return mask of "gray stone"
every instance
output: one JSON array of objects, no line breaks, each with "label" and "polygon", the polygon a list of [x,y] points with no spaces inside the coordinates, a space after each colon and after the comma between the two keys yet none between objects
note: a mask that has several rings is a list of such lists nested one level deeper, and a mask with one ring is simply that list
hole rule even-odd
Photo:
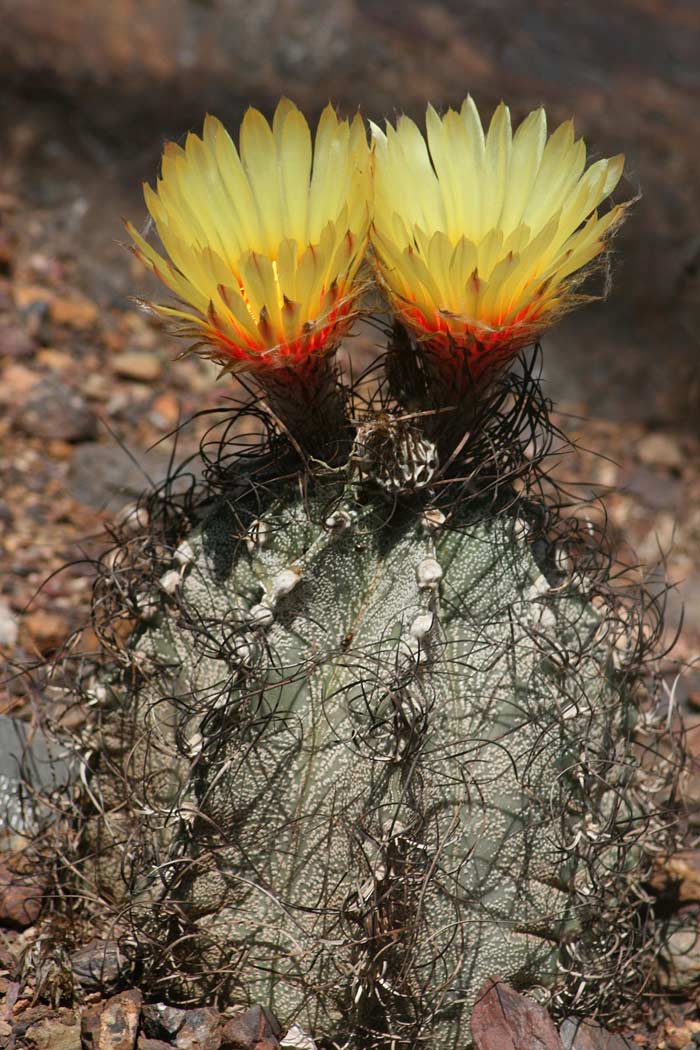
[{"label": "gray stone", "polygon": [[621,1035],[610,1032],[595,1022],[587,1019],[573,1018],[566,1018],[562,1023],[559,1030],[563,1047],[563,1050],[633,1050],[634,1044]]},{"label": "gray stone", "polygon": [[86,441],[95,437],[97,433],[97,419],[85,400],[80,393],[53,376],[33,385],[26,401],[20,408],[17,415],[17,423],[29,436],[50,439],[58,439],[74,443]]},{"label": "gray stone", "polygon": [[18,628],[17,619],[7,603],[0,599],[0,648],[11,648],[16,644],[18,635]]},{"label": "gray stone", "polygon": [[39,818],[44,809],[34,796],[34,789],[47,793],[64,790],[71,779],[76,760],[74,755],[69,759],[66,753],[56,741],[48,738],[42,731],[11,717],[0,715],[0,829],[26,830]]},{"label": "gray stone", "polygon": [[92,442],[78,446],[73,457],[69,477],[70,493],[77,501],[101,510],[119,511],[127,501],[137,498],[153,484],[157,485],[167,478],[170,467],[170,457],[166,452],[156,449],[145,453]]}]

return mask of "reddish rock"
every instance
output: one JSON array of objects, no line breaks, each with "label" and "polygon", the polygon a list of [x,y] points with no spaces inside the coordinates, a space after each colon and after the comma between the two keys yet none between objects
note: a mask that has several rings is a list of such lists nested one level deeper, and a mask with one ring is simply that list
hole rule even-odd
[{"label": "reddish rock", "polygon": [[82,296],[71,296],[63,298],[56,297],[51,301],[50,308],[51,320],[56,323],[78,329],[92,328],[99,316],[99,309],[96,303]]},{"label": "reddish rock", "polygon": [[0,863],[0,923],[21,928],[32,925],[38,917],[41,907],[45,887],[37,876],[30,871],[18,870],[20,866],[24,868],[24,862],[15,863],[7,861]]},{"label": "reddish rock", "polygon": [[5,355],[15,359],[29,356],[35,351],[35,341],[27,331],[19,325],[3,323],[0,327],[0,356]]},{"label": "reddish rock", "polygon": [[71,628],[61,613],[38,609],[25,616],[22,622],[24,627],[39,650],[43,652],[57,648],[64,642]]},{"label": "reddish rock", "polygon": [[173,1050],[173,1044],[162,1040],[143,1035],[138,1037],[137,1050]]},{"label": "reddish rock", "polygon": [[103,1003],[99,1002],[91,1005],[84,1008],[81,1014],[81,1035],[84,1045],[91,1050],[96,1048],[100,1025],[100,1019],[103,1007]]},{"label": "reddish rock", "polygon": [[220,1050],[222,1039],[221,1031],[223,1022],[219,1012],[213,1008],[208,1007],[199,1009],[188,1010],[184,1021],[177,1033],[174,1043],[178,1050]]},{"label": "reddish rock", "polygon": [[25,1034],[26,1045],[34,1050],[81,1050],[81,1033],[80,1024],[76,1023],[65,1025],[55,1017],[47,1018],[28,1028]]},{"label": "reddish rock", "polygon": [[256,1005],[251,1009],[232,1018],[225,1025],[222,1031],[221,1050],[277,1050],[282,1032],[282,1027],[273,1014],[267,1008]]},{"label": "reddish rock", "polygon": [[122,378],[144,382],[152,382],[159,378],[162,372],[162,363],[156,354],[138,350],[127,350],[113,355],[112,362],[115,373]]},{"label": "reddish rock", "polygon": [[560,1034],[564,1050],[633,1050],[634,1044],[620,1035],[606,1030],[597,1023],[587,1019],[567,1018],[560,1027]]},{"label": "reddish rock", "polygon": [[96,1050],[135,1050],[140,1015],[142,998],[140,991],[133,989],[110,998],[105,1004],[100,1015],[99,1028],[97,1034]]},{"label": "reddish rock", "polygon": [[668,432],[652,431],[641,438],[636,447],[637,457],[641,463],[653,467],[661,467],[673,470],[680,470],[683,466],[687,459],[682,448],[677,435]]},{"label": "reddish rock", "polygon": [[475,1050],[562,1050],[562,1044],[553,1021],[545,1009],[517,992],[504,982],[495,978],[486,981],[480,990],[473,1010],[471,1025]]},{"label": "reddish rock", "polygon": [[673,888],[680,902],[700,902],[700,850],[686,850],[673,855],[667,858],[659,865],[652,879],[652,884],[655,889],[662,891],[669,888]]}]

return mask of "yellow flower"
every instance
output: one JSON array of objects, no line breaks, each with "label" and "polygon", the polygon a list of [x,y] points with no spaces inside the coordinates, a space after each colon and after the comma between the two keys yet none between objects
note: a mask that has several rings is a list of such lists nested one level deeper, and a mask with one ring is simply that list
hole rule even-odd
[{"label": "yellow flower", "polygon": [[502,102],[495,111],[486,136],[472,97],[467,97],[459,113],[450,109],[442,119],[430,105],[426,116],[427,144],[415,123],[404,115],[384,133],[373,125],[375,148],[375,212],[371,235],[380,274],[394,311],[419,340],[466,353],[474,378],[534,340],[547,325],[576,301],[572,292],[582,269],[603,251],[607,236],[621,218],[625,205],[619,205],[600,218],[594,209],[614,190],[623,172],[623,156],[597,161],[584,172],[586,153],[584,141],[575,139],[572,121],[565,122],[547,139],[546,115],[541,108],[529,114],[512,134],[509,110]]},{"label": "yellow flower", "polygon": [[195,348],[217,359],[227,371],[257,370],[289,366],[332,349],[349,324],[358,290],[356,276],[366,248],[369,221],[370,155],[366,132],[359,116],[351,122],[339,121],[331,105],[325,109],[319,121],[313,151],[310,130],[303,115],[287,98],[278,103],[271,128],[260,112],[250,107],[242,120],[239,151],[218,119],[206,117],[202,137],[190,132],[184,147],[167,143],[156,190],[143,186],[146,203],[168,258],[158,253],[128,222],[127,229],[135,244],[134,252],[180,300],[174,306],[150,304],[155,311],[172,322],[176,331],[195,338]]}]

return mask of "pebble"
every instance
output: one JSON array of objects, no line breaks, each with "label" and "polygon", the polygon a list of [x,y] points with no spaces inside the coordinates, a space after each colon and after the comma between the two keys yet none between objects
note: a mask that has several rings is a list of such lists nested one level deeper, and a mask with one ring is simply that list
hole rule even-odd
[{"label": "pebble", "polygon": [[12,648],[16,644],[18,635],[18,625],[16,617],[6,602],[0,599],[0,647],[5,648]]},{"label": "pebble", "polygon": [[112,358],[112,363],[115,373],[122,378],[145,382],[153,382],[162,375],[162,363],[156,354],[145,351],[135,350],[127,350],[116,354]]},{"label": "pebble", "polygon": [[78,329],[89,329],[96,323],[100,313],[98,305],[93,301],[82,296],[70,296],[68,297],[55,297],[50,301],[49,310],[51,320],[55,323]]},{"label": "pebble", "polygon": [[221,1035],[222,1019],[218,1011],[210,1007],[188,1010],[184,1022],[177,1033],[175,1043],[177,1050],[220,1050],[222,1039]]},{"label": "pebble", "polygon": [[[681,480],[664,475],[650,469],[646,465],[638,466],[632,466],[621,473],[619,479],[619,487],[624,493],[653,511],[662,511],[675,510],[681,505],[684,495],[684,487]],[[628,523],[623,519],[620,523],[624,525]]]},{"label": "pebble", "polygon": [[679,902],[684,903],[700,901],[700,850],[686,850],[666,858],[656,871],[652,879],[652,885],[657,889],[662,891],[670,882],[674,887],[674,892]]},{"label": "pebble", "polygon": [[118,512],[124,508],[125,500],[140,496],[149,486],[148,477],[157,485],[166,478],[170,467],[170,456],[156,448],[145,454],[136,449],[132,449],[133,459],[121,448],[87,441],[77,446],[71,462],[69,477],[69,492],[77,502],[102,510],[107,509]]},{"label": "pebble", "polygon": [[0,375],[0,401],[10,404],[16,404],[25,400],[28,393],[38,382],[36,372],[24,365],[12,363],[6,366]]},{"label": "pebble", "polygon": [[683,918],[678,917],[669,922],[665,943],[661,946],[660,956],[664,964],[659,970],[659,982],[669,994],[691,994],[700,979],[700,924],[685,924]]},{"label": "pebble", "polygon": [[70,630],[69,625],[61,614],[41,609],[37,609],[24,617],[23,625],[41,652],[59,647],[65,640]]},{"label": "pebble", "polygon": [[16,284],[13,287],[13,297],[16,308],[20,311],[24,311],[36,305],[40,305],[45,307],[53,300],[54,296],[52,292],[47,288],[41,285],[30,284],[32,285]]},{"label": "pebble", "polygon": [[17,422],[21,429],[31,437],[50,438],[57,438],[73,443],[83,442],[94,438],[97,433],[97,419],[81,394],[54,376],[37,382],[31,389],[26,401],[20,408],[17,417]]},{"label": "pebble", "polygon": [[0,325],[0,356],[4,355],[16,359],[32,355],[35,348],[35,341],[29,333],[20,325],[10,323]]},{"label": "pebble", "polygon": [[53,371],[67,371],[76,364],[74,355],[66,351],[55,349],[51,347],[45,347],[38,351],[35,358],[38,363]]},{"label": "pebble", "polygon": [[700,1022],[691,1020],[686,1018],[681,1025],[674,1025],[668,1017],[664,1022],[664,1032],[666,1045],[671,1050],[684,1050],[684,1048],[696,1048],[700,1039]]},{"label": "pebble", "polygon": [[277,1050],[280,1046],[279,1039],[282,1034],[282,1027],[276,1017],[265,1007],[256,1005],[249,1010],[234,1017],[226,1023],[222,1031],[220,1050]]},{"label": "pebble", "polygon": [[29,1027],[25,1033],[26,1045],[31,1046],[33,1050],[81,1050],[81,1031],[80,1024],[65,1025],[53,1019],[47,1018]]},{"label": "pebble", "polygon": [[181,403],[178,397],[169,390],[160,395],[154,400],[150,410],[149,417],[152,423],[159,428],[176,425],[181,416]]},{"label": "pebble", "polygon": [[636,447],[637,457],[641,463],[650,466],[657,466],[680,471],[685,461],[685,457],[676,436],[670,433],[657,431],[646,434],[638,441]]},{"label": "pebble", "polygon": [[187,1013],[184,1009],[169,1006],[165,1003],[145,1004],[142,1011],[144,1028],[146,1035],[158,1038],[164,1035],[171,1037],[177,1033],[184,1023]]},{"label": "pebble", "polygon": [[307,1035],[299,1025],[293,1024],[281,1041],[281,1047],[285,1050],[318,1050],[314,1041],[308,1034]]},{"label": "pebble", "polygon": [[135,1050],[142,998],[141,993],[135,988],[112,997],[104,1004],[100,1017],[95,1050]]},{"label": "pebble", "polygon": [[471,1025],[475,1050],[523,1050],[527,1047],[539,1050],[561,1050],[562,1045],[556,1028],[546,1009],[517,992],[503,981],[488,979],[480,989],[473,1011]]},{"label": "pebble", "polygon": [[85,378],[81,385],[82,392],[86,397],[104,402],[108,401],[113,392],[114,384],[110,377],[97,372],[93,372]]},{"label": "pebble", "polygon": [[93,940],[84,947],[73,954],[70,959],[72,973],[84,989],[100,989],[114,985],[124,970],[126,961],[120,950],[117,941],[109,941]]},{"label": "pebble", "polygon": [[608,1031],[592,1020],[576,1018],[565,1018],[560,1027],[560,1033],[563,1050],[633,1050],[634,1044],[620,1035]]},{"label": "pebble", "polygon": [[45,887],[37,876],[29,872],[21,872],[13,869],[8,862],[0,862],[0,923],[14,927],[23,928],[33,925],[40,913]]}]

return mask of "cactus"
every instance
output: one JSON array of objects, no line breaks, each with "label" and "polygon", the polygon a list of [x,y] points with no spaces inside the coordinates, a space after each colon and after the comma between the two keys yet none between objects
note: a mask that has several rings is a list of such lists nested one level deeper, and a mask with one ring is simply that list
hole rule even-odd
[{"label": "cactus", "polygon": [[[95,585],[95,614],[105,656],[80,685],[98,714],[87,740],[80,848],[69,869],[105,937],[121,936],[144,985],[190,1001],[213,996],[230,1007],[259,1001],[327,1046],[468,1046],[470,1009],[485,979],[498,976],[523,989],[546,989],[556,1001],[613,1008],[644,981],[652,936],[635,917],[652,860],[669,828],[649,808],[650,777],[667,776],[644,760],[640,739],[651,753],[656,731],[640,705],[642,661],[650,642],[646,605],[610,583],[613,573],[596,534],[559,509],[544,463],[555,433],[529,359],[514,373],[503,369],[532,334],[539,308],[553,315],[563,303],[550,278],[501,331],[481,318],[458,339],[456,314],[416,337],[428,314],[399,306],[381,379],[367,401],[365,375],[346,386],[332,366],[333,348],[350,321],[362,224],[354,207],[354,233],[335,250],[346,283],[322,294],[326,319],[306,321],[292,342],[283,274],[252,254],[240,263],[240,291],[250,318],[220,282],[205,311],[200,288],[181,275],[200,247],[178,248],[178,272],[136,236],[139,253],[203,318],[173,309],[231,369],[252,368],[259,399],[233,413],[202,485],[188,496],[152,495],[147,526],[124,534]],[[377,264],[393,298],[401,297],[387,231],[378,224]],[[278,281],[276,322],[264,304],[255,329],[248,282],[260,298]],[[223,150],[220,127],[210,123],[192,155]],[[173,195],[149,203],[165,244]],[[589,238],[568,249],[582,266],[603,244]],[[254,418],[266,431],[257,443],[234,437]],[[113,627],[124,618],[139,622],[125,642]],[[590,183],[607,194],[611,177],[604,167]],[[365,155],[353,130],[351,160]],[[286,103],[281,121],[296,119]]]},{"label": "cactus", "polygon": [[[206,514],[181,542],[160,546],[148,585],[143,572],[143,543],[155,544],[153,533],[127,538],[119,555],[131,553],[132,569],[113,559],[96,591],[98,609],[117,586],[142,624],[89,688],[103,715],[87,779],[95,811],[85,826],[81,875],[123,934],[137,930],[140,969],[184,999],[215,995],[232,1005],[260,1002],[327,1042],[433,1039],[445,1048],[467,1045],[471,1006],[484,979],[497,975],[524,989],[543,985],[570,999],[594,972],[591,990],[618,999],[640,978],[621,962],[639,963],[640,933],[630,918],[652,858],[656,835],[640,804],[647,776],[634,749],[638,652],[619,648],[631,639],[592,539],[495,476],[482,441],[460,461],[482,464],[469,485],[430,486],[414,461],[432,443],[402,422],[386,421],[380,443],[374,421],[361,426],[346,465],[275,481],[266,461],[233,493],[227,468],[215,499],[209,487]],[[531,382],[517,409],[490,410],[492,447],[504,439],[535,395]],[[531,484],[537,471],[525,460],[519,466]],[[522,381],[510,377],[503,404]],[[513,461],[513,445],[492,454]]]}]

